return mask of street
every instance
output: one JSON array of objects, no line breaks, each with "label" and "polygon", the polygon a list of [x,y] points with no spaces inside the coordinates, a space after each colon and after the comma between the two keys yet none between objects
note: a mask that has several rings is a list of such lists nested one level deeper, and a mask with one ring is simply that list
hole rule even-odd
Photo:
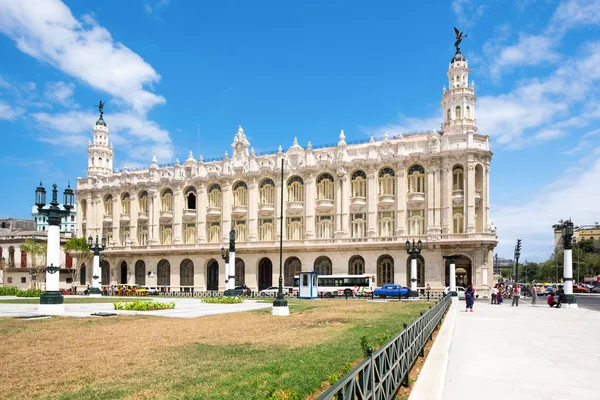
[{"label": "street", "polygon": [[[592,310],[596,311],[600,311],[600,294],[576,294],[577,301],[578,307]],[[547,297],[545,296],[539,296],[538,298],[537,305],[546,305]],[[531,303],[531,297],[521,298],[520,302],[527,303],[529,306]],[[505,302],[506,305],[510,305],[513,299],[507,299]]]}]

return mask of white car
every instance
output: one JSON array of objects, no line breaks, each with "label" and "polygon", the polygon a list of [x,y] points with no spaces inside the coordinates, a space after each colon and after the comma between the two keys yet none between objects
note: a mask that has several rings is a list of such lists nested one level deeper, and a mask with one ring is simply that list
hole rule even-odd
[{"label": "white car", "polygon": [[[459,300],[465,299],[465,295],[466,291],[464,287],[458,286],[456,288],[456,292],[457,290]],[[445,296],[446,295],[449,293],[450,289],[449,285],[444,291]]]},{"label": "white car", "polygon": [[[278,286],[271,286],[270,288],[264,289],[259,292],[261,297],[267,297],[276,296],[279,290]],[[284,297],[289,295],[289,289],[285,287],[282,288],[283,293]]]}]

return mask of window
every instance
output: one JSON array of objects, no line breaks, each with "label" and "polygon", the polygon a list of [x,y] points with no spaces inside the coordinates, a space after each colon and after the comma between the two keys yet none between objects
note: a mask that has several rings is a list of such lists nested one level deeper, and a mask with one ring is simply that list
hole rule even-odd
[{"label": "window", "polygon": [[453,190],[464,190],[464,171],[462,167],[458,166],[453,169]]},{"label": "window", "polygon": [[357,197],[366,198],[366,175],[364,171],[359,170],[354,172],[351,177],[351,197]]},{"label": "window", "polygon": [[161,211],[173,211],[173,193],[171,189],[165,189],[161,197]]},{"label": "window", "polygon": [[145,246],[147,245],[148,235],[148,226],[146,225],[139,225],[138,228],[138,244],[141,246]]},{"label": "window", "polygon": [[221,208],[222,206],[222,195],[220,186],[218,184],[214,184],[209,187],[208,192],[208,207],[213,208]]},{"label": "window", "polygon": [[379,195],[395,195],[395,178],[394,180],[395,175],[394,171],[390,168],[382,168],[379,173]]},{"label": "window", "polygon": [[184,195],[185,199],[185,208],[188,210],[196,210],[197,206],[196,205],[197,196],[196,195],[196,189],[193,187],[188,187],[185,191]]},{"label": "window", "polygon": [[367,222],[366,213],[352,213],[351,216],[351,237],[355,238],[366,237],[367,226]]},{"label": "window", "polygon": [[26,268],[27,266],[27,253],[25,251],[21,250],[21,266],[22,268]]},{"label": "window", "polygon": [[471,111],[470,106],[466,106],[466,116],[464,116],[468,119],[471,119]]},{"label": "window", "polygon": [[391,237],[395,235],[394,230],[395,225],[394,221],[395,213],[392,211],[387,211],[385,212],[379,212],[379,236],[384,237]]},{"label": "window", "polygon": [[348,269],[348,273],[351,275],[357,275],[364,274],[364,270],[365,264],[364,259],[360,256],[353,256],[349,261]]},{"label": "window", "polygon": [[195,243],[196,231],[196,224],[194,223],[186,223],[188,224],[184,224],[184,237],[183,239],[185,244],[191,244]]},{"label": "window", "polygon": [[7,283],[12,284],[13,282],[12,277],[7,277]]},{"label": "window", "polygon": [[449,108],[447,111],[447,121],[450,121],[451,119],[451,111]]},{"label": "window", "polygon": [[21,277],[21,283],[26,283],[26,277]]},{"label": "window", "polygon": [[71,222],[75,222],[75,216],[71,215],[71,216],[70,219],[71,217]]},{"label": "window", "polygon": [[236,241],[241,242],[246,242],[247,240],[247,231],[246,222],[244,221],[235,221],[234,229],[235,231],[235,235]]},{"label": "window", "polygon": [[221,240],[221,227],[220,222],[211,222],[207,223],[207,242],[210,243],[219,243]]},{"label": "window", "polygon": [[425,229],[425,225],[424,210],[409,210],[409,235],[424,235]]},{"label": "window", "polygon": [[334,182],[333,177],[329,174],[321,174],[317,179],[316,190],[317,200],[334,200]]},{"label": "window", "polygon": [[233,187],[233,206],[248,206],[248,192],[246,183],[242,181],[238,181]]},{"label": "window", "polygon": [[333,216],[329,215],[330,216],[317,216],[316,221],[317,219],[316,230],[316,238],[333,238]]},{"label": "window", "polygon": [[68,284],[72,284],[73,280],[72,277],[67,277],[66,279],[66,283]]},{"label": "window", "polygon": [[304,238],[304,234],[303,217],[287,217],[287,240],[300,240]]},{"label": "window", "polygon": [[10,246],[9,249],[9,255],[8,266],[14,268],[15,266],[15,250],[14,246]]},{"label": "window", "polygon": [[123,215],[130,215],[130,197],[129,193],[124,193],[122,196],[121,200],[122,212]]},{"label": "window", "polygon": [[110,194],[105,197],[104,206],[104,215],[106,216],[110,216],[110,218],[113,214],[113,198]]},{"label": "window", "polygon": [[148,213],[148,193],[145,191],[144,191],[140,193],[139,200],[139,212],[144,213]]},{"label": "window", "polygon": [[130,235],[130,227],[128,226],[121,226],[120,229],[120,241],[121,245],[125,245]]},{"label": "window", "polygon": [[455,111],[455,119],[460,119],[461,117],[461,110],[460,106],[456,106]]},{"label": "window", "polygon": [[275,240],[273,220],[271,219],[260,219],[259,222],[259,241],[271,241]]},{"label": "window", "polygon": [[408,175],[409,175],[408,180],[408,193],[425,193],[425,181],[424,168],[420,165],[417,164],[412,166],[409,170]]},{"label": "window", "polygon": [[172,244],[173,236],[173,234],[172,225],[160,225],[160,243],[163,244],[168,245]]},{"label": "window", "polygon": [[461,208],[454,208],[453,211],[454,211],[453,216],[453,233],[455,233],[459,234],[464,233],[464,220],[463,209]]},{"label": "window", "polygon": [[271,179],[265,179],[260,183],[259,188],[259,204],[275,204],[276,200],[275,185]]},{"label": "window", "polygon": [[304,202],[303,179],[298,176],[294,176],[288,180],[288,201],[299,202]]}]

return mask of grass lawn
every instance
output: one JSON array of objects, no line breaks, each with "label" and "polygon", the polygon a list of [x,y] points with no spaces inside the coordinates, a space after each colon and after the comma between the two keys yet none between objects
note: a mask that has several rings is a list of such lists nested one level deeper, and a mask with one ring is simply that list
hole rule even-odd
[{"label": "grass lawn", "polygon": [[340,372],[362,359],[361,336],[366,336],[369,344],[383,343],[402,329],[402,323],[409,322],[429,307],[429,303],[345,301],[335,300],[290,300],[290,317],[272,317],[269,309],[232,314],[223,314],[191,319],[178,319],[133,315],[104,318],[73,318],[57,317],[41,320],[0,319],[0,358],[4,361],[0,373],[0,399],[40,398],[45,399],[264,399],[271,393],[296,393],[296,397],[273,396],[268,398],[314,398],[332,374]]}]

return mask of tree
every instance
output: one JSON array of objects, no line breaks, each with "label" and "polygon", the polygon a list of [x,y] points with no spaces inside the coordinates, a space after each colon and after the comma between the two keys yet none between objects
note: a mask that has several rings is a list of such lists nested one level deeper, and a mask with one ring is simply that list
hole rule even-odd
[{"label": "tree", "polygon": [[[47,246],[47,242],[38,242],[32,239],[27,238],[21,245],[20,248],[31,256],[32,262],[32,268],[30,269],[31,279],[31,286],[34,288],[40,288],[40,281],[36,278],[41,277],[46,267]],[[38,259],[41,257],[42,262],[38,264]]]},{"label": "tree", "polygon": [[93,258],[93,254],[90,250],[88,246],[87,241],[85,237],[79,238],[72,238],[67,241],[64,246],[64,251],[70,254],[76,261],[75,267],[69,268],[68,267],[68,271],[71,275],[72,281],[72,288],[76,286],[76,281],[77,281],[81,266],[85,264],[87,266],[92,258]]}]

